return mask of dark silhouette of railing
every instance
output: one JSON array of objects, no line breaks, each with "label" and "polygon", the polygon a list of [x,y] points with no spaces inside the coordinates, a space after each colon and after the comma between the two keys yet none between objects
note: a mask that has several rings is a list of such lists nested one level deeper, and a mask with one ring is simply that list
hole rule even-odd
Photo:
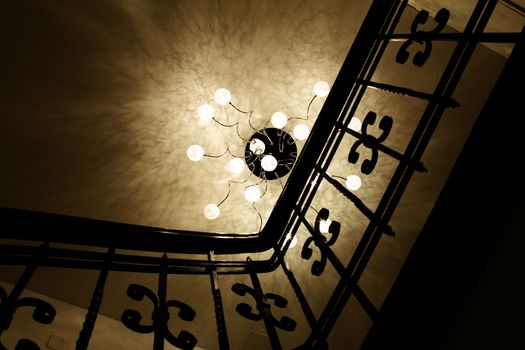
[{"label": "dark silhouette of railing", "polygon": [[[222,350],[230,347],[221,294],[218,284],[221,274],[248,274],[252,285],[236,283],[230,288],[239,296],[251,295],[257,309],[240,302],[235,309],[243,317],[264,323],[272,348],[278,349],[282,347],[276,328],[292,333],[297,322],[288,316],[276,317],[271,310],[286,309],[287,301],[284,297],[262,289],[258,274],[282,269],[295,294],[310,329],[301,348],[310,349],[328,348],[327,339],[336,321],[351,296],[355,297],[373,323],[379,312],[357,283],[383,235],[395,237],[395,230],[389,222],[414,173],[427,171],[421,159],[444,111],[459,106],[460,102],[453,99],[453,93],[478,42],[516,43],[524,33],[485,33],[484,29],[498,1],[479,1],[462,33],[441,33],[450,16],[449,10],[441,9],[432,20],[426,11],[419,12],[413,21],[410,33],[396,33],[396,27],[406,7],[406,2],[374,0],[281,195],[264,228],[258,233],[236,234],[171,230],[10,208],[0,208],[0,238],[44,242],[41,246],[0,244],[0,263],[28,266],[9,295],[0,287],[0,333],[10,327],[12,317],[18,307],[31,306],[35,308],[33,317],[36,322],[49,323],[54,320],[54,308],[45,302],[32,298],[19,298],[35,269],[42,266],[99,270],[99,275],[77,343],[77,349],[87,349],[103,297],[103,293],[109,271],[126,271],[158,274],[158,289],[154,291],[137,284],[131,284],[127,291],[129,298],[136,300],[149,299],[154,306],[150,324],[141,324],[143,318],[137,310],[127,309],[122,313],[122,323],[134,332],[154,334],[153,349],[163,349],[164,340],[181,348],[194,348],[199,337],[181,329],[176,335],[168,327],[171,310],[176,308],[178,317],[190,322],[196,315],[191,306],[177,300],[166,300],[167,276],[171,274],[188,274],[209,275],[211,295],[213,299],[219,346]],[[349,125],[358,108],[367,89],[375,89],[425,101],[426,106],[405,150],[393,149],[385,144],[396,121],[393,117],[368,110],[361,131],[350,130]],[[396,55],[396,63],[423,66],[432,53],[432,43],[442,41],[454,41],[455,47],[433,91],[427,92],[371,80],[390,43],[403,41]],[[348,263],[344,263],[332,248],[340,236],[341,225],[334,217],[326,231],[320,230],[321,222],[330,218],[329,208],[314,209],[316,217],[313,223],[307,217],[321,181],[341,193],[369,222]],[[329,174],[328,169],[345,135],[351,135],[356,140],[348,151],[348,163],[357,165],[364,176],[373,173],[380,156],[395,160],[397,165],[376,208],[371,208],[355,194],[340,183],[337,176]],[[301,258],[311,265],[312,276],[322,276],[327,265],[331,265],[338,275],[338,281],[318,318],[315,314],[297,278],[284,260],[290,245],[300,226],[310,233],[301,250]],[[49,243],[64,243],[107,248],[106,252],[52,247]],[[166,253],[205,254],[207,258],[184,259],[167,257]],[[270,258],[259,260],[234,257],[265,251],[271,251]],[[158,257],[119,253],[118,249],[158,252]],[[27,339],[21,339],[15,349],[38,349],[37,345]],[[427,22],[435,23],[433,29],[424,32],[420,27]],[[379,136],[368,132],[373,125],[380,130]],[[225,260],[215,258],[222,255],[234,256]],[[313,250],[319,252],[315,261]]]}]

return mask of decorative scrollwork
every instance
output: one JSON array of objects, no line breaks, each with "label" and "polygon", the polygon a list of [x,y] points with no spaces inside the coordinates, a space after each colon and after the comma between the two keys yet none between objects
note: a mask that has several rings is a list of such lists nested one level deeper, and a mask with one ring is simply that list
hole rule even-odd
[{"label": "decorative scrollwork", "polygon": [[382,134],[378,137],[368,134],[368,126],[375,124],[377,113],[370,111],[367,114],[363,122],[362,127],[363,138],[356,141],[351,148],[348,155],[348,162],[355,164],[359,159],[360,155],[357,150],[362,145],[368,148],[372,151],[371,159],[366,159],[362,162],[361,171],[363,174],[368,175],[373,171],[377,163],[378,157],[378,146],[387,139],[392,128],[393,120],[389,115],[384,115],[379,124],[379,128],[382,130]]},{"label": "decorative scrollwork", "polygon": [[[10,305],[9,304],[9,300],[6,291],[0,286],[0,309],[1,329],[4,330],[8,330],[11,324],[16,309],[23,307],[33,307],[35,308],[32,315],[33,320],[42,324],[48,324],[52,323],[56,315],[56,311],[54,307],[47,302],[40,299],[30,297],[20,298]],[[31,340],[22,337],[17,343],[14,350],[40,350],[39,346]],[[0,342],[0,349],[2,350],[6,349]]]},{"label": "decorative scrollwork", "polygon": [[282,296],[272,293],[267,293],[265,294],[259,293],[254,289],[242,283],[235,283],[232,287],[233,292],[240,296],[244,296],[248,294],[252,296],[256,302],[258,312],[253,312],[253,308],[249,305],[245,303],[239,303],[236,308],[236,311],[242,316],[251,320],[256,321],[263,319],[264,312],[266,311],[273,325],[286,331],[293,331],[296,327],[296,322],[288,316],[282,316],[279,320],[275,318],[271,312],[271,305],[266,301],[272,301],[275,306],[279,308],[286,308],[288,301]]},{"label": "decorative scrollwork", "polygon": [[413,60],[413,64],[419,67],[423,66],[430,56],[432,49],[432,43],[430,38],[422,39],[420,34],[425,33],[439,33],[446,25],[450,16],[450,12],[446,9],[442,8],[437,13],[434,20],[437,24],[431,31],[418,30],[419,25],[422,25],[427,22],[429,15],[428,11],[423,10],[418,13],[411,24],[411,32],[413,35],[414,39],[410,39],[403,43],[396,56],[396,62],[403,64],[407,61],[410,56],[410,54],[407,49],[415,42],[424,46],[423,50],[418,51],[414,56]]},{"label": "decorative scrollwork", "polygon": [[341,226],[339,222],[335,221],[330,222],[327,232],[332,235],[328,241],[321,231],[321,224],[329,219],[329,210],[323,207],[317,214],[314,227],[315,232],[313,236],[307,238],[303,246],[301,253],[301,257],[305,260],[309,260],[312,256],[313,250],[310,246],[313,242],[316,247],[318,247],[321,255],[319,260],[314,261],[311,268],[312,275],[319,276],[323,273],[327,262],[327,258],[322,248],[332,246],[337,240],[339,236]]},{"label": "decorative scrollwork", "polygon": [[142,316],[138,311],[129,309],[124,310],[121,319],[122,323],[127,327],[132,330],[139,333],[150,333],[155,331],[155,329],[160,328],[164,331],[162,333],[168,342],[177,347],[184,349],[191,349],[195,347],[197,340],[192,334],[184,330],[180,331],[178,336],[173,335],[168,328],[167,325],[170,315],[168,311],[170,307],[179,308],[178,317],[186,321],[192,321],[195,317],[196,313],[190,306],[182,302],[175,300],[166,301],[166,310],[161,310],[159,300],[154,292],[144,286],[136,284],[130,284],[127,290],[127,294],[132,300],[141,301],[146,297],[153,303],[153,310],[151,315],[152,323],[148,325],[141,324]]}]

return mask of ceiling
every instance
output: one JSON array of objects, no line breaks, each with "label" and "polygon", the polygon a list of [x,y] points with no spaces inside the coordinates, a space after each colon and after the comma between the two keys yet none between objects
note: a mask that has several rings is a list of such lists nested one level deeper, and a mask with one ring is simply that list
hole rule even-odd
[{"label": "ceiling", "polygon": [[[186,159],[186,147],[199,142],[209,154],[220,154],[227,148],[239,155],[245,146],[234,133],[215,124],[198,122],[196,110],[201,103],[212,104],[220,121],[241,122],[239,132],[246,137],[253,133],[243,113],[213,103],[213,92],[222,86],[232,91],[232,103],[244,110],[254,110],[253,125],[259,128],[279,109],[290,116],[303,115],[313,95],[312,88],[318,79],[333,83],[371,1],[194,1],[118,2],[103,0],[96,2],[35,3],[11,2],[5,6],[0,25],[6,50],[2,57],[2,112],[6,117],[0,131],[0,158],[5,167],[0,174],[0,206],[30,209],[160,227],[219,232],[254,232],[260,228],[258,213],[243,197],[242,186],[234,184],[229,198],[221,207],[221,217],[211,222],[201,214],[205,204],[223,199],[228,190],[227,158],[206,158],[197,164]],[[462,107],[447,111],[423,159],[430,172],[415,175],[391,223],[398,235],[395,239],[383,241],[360,283],[375,304],[380,306],[426,218],[509,52],[501,45],[495,51],[480,46],[466,72],[466,83],[460,84],[454,96]],[[387,143],[395,149],[404,150],[415,124],[414,117],[424,105],[419,101],[406,102],[396,95],[373,92],[366,94],[360,115],[371,109],[394,117],[395,128]],[[86,306],[94,275],[48,269],[33,280],[32,288],[70,303]],[[436,47],[431,60],[421,69],[389,63],[379,67],[376,78],[396,84],[408,85],[416,75],[418,87],[430,92],[452,46]],[[364,179],[360,197],[372,208],[379,199],[395,164],[385,159],[370,178]],[[313,205],[328,207],[346,228],[356,228],[364,223],[348,214],[347,203],[325,185]],[[132,280],[154,285],[153,278],[115,274],[105,295],[121,293]],[[268,183],[268,192],[256,206],[264,222],[281,190],[279,182]],[[351,140],[346,138],[330,169],[330,174],[347,176],[352,170],[345,159]],[[452,10],[451,26],[459,26],[475,2],[458,2],[438,3]],[[333,249],[347,259],[358,238],[349,236]],[[175,292],[179,298],[199,307],[199,296],[186,289]],[[103,307],[103,313],[118,319],[122,310],[121,300]],[[318,287],[329,293],[336,272],[328,270]],[[265,278],[268,288],[281,289],[282,275]],[[174,286],[195,283],[198,287],[208,281],[191,282],[185,276],[175,276]],[[1,269],[0,279],[13,281],[19,270]],[[320,97],[312,103],[310,127],[324,100]],[[226,276],[221,282],[225,291],[241,276]],[[198,340],[203,348],[213,348],[213,336]],[[247,331],[235,322],[236,337],[243,340]],[[434,9],[433,3],[417,0],[412,5]],[[411,19],[407,13],[400,26],[407,32]],[[306,269],[299,259],[291,264],[299,271]],[[313,288],[310,294],[322,300],[323,292]],[[55,288],[67,280],[71,289]],[[238,299],[227,299],[231,311]],[[345,330],[336,328],[334,334],[344,334]],[[393,58],[395,49],[385,53]]]}]

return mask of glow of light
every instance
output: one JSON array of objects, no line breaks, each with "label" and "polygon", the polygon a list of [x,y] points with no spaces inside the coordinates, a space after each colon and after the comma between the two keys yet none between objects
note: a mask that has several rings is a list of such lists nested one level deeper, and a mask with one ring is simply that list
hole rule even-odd
[{"label": "glow of light", "polygon": [[199,145],[191,145],[187,150],[187,155],[189,159],[196,162],[196,161],[200,161],[203,157],[204,156],[204,152],[203,148]]},{"label": "glow of light", "polygon": [[352,117],[348,127],[350,127],[348,128],[357,132],[360,132],[361,130],[362,123],[361,122],[358,118],[354,117]]},{"label": "glow of light", "polygon": [[288,119],[286,115],[282,112],[277,112],[272,115],[271,120],[272,125],[276,128],[281,129],[287,124]]},{"label": "glow of light", "polygon": [[230,102],[231,98],[231,94],[228,90],[224,88],[219,88],[215,93],[214,98],[217,103],[221,105],[226,105]]},{"label": "glow of light", "polygon": [[329,228],[332,221],[328,219],[326,220],[321,220],[319,224],[319,229],[321,233],[327,233],[329,232]]},{"label": "glow of light", "polygon": [[356,175],[351,175],[347,177],[346,182],[346,187],[351,190],[354,191],[358,190],[361,186],[362,183],[360,177]]},{"label": "glow of light", "polygon": [[264,170],[267,171],[271,171],[275,170],[278,164],[278,163],[275,157],[271,155],[266,155],[262,158],[261,163],[261,165]]},{"label": "glow of light", "polygon": [[319,180],[320,176],[318,173],[313,181],[311,181],[311,185],[312,187],[316,185],[319,182],[318,190],[319,189],[321,188],[323,184],[322,180],[323,179]]},{"label": "glow of light", "polygon": [[206,104],[199,106],[197,110],[197,114],[200,120],[204,121],[208,121],[212,119],[214,116],[214,111],[213,107],[207,104]]},{"label": "glow of light", "polygon": [[320,97],[324,97],[327,96],[330,90],[330,87],[328,83],[324,81],[319,81],[315,83],[313,90],[315,95]]},{"label": "glow of light", "polygon": [[309,132],[309,128],[304,124],[298,124],[293,130],[293,134],[296,139],[301,140],[305,140],[308,138]]},{"label": "glow of light", "polygon": [[245,165],[244,161],[240,158],[236,157],[234,158],[232,158],[229,162],[229,169],[232,173],[237,174],[239,174],[243,172]]},{"label": "glow of light", "polygon": [[247,187],[246,186],[245,193],[245,199],[250,202],[253,203],[257,201],[261,198],[261,193],[259,187],[255,185]]},{"label": "glow of light", "polygon": [[289,247],[290,249],[296,246],[296,245],[298,241],[297,236],[294,236],[290,243]]},{"label": "glow of light", "polygon": [[250,151],[257,155],[263,154],[265,150],[265,145],[263,141],[259,139],[254,139],[250,141],[250,145],[249,147]]},{"label": "glow of light", "polygon": [[220,214],[220,210],[218,206],[215,204],[211,203],[206,205],[203,212],[204,212],[204,216],[209,220],[213,220],[217,218]]}]

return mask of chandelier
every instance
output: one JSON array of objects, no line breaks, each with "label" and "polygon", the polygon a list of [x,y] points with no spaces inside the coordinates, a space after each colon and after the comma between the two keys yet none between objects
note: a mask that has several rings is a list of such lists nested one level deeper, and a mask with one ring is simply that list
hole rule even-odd
[{"label": "chandelier", "polygon": [[[283,189],[282,178],[290,172],[298,156],[297,143],[304,141],[308,138],[310,130],[306,123],[310,117],[310,108],[315,100],[327,96],[330,90],[329,84],[324,81],[319,81],[314,84],[313,91],[313,96],[308,104],[305,115],[288,117],[284,112],[280,111],[275,112],[263,123],[262,127],[256,127],[252,124],[253,110],[243,110],[231,102],[232,94],[225,88],[221,88],[215,91],[214,101],[217,105],[229,107],[234,112],[245,117],[233,123],[226,123],[220,120],[216,115],[214,107],[210,104],[202,104],[197,109],[197,116],[200,121],[206,123],[213,123],[222,128],[234,128],[236,132],[236,138],[239,142],[235,148],[243,147],[243,154],[235,154],[229,145],[225,151],[219,154],[208,154],[200,144],[190,145],[186,153],[188,158],[195,163],[207,158],[228,158],[228,167],[231,178],[228,182],[228,189],[226,194],[220,201],[208,203],[203,210],[204,217],[209,220],[214,220],[219,217],[221,212],[220,207],[229,197],[232,185],[244,185],[244,197],[254,208],[258,212],[262,228],[262,217],[254,204],[267,194],[268,187],[268,181],[278,181]],[[251,134],[246,136],[242,135],[238,128],[241,122],[248,124]],[[358,131],[361,127],[361,122],[355,117],[349,127]],[[347,185],[351,185],[355,189],[357,181],[354,176],[346,179]],[[240,179],[246,168],[249,172],[246,178]],[[289,127],[292,120],[297,122],[293,128]]]}]

